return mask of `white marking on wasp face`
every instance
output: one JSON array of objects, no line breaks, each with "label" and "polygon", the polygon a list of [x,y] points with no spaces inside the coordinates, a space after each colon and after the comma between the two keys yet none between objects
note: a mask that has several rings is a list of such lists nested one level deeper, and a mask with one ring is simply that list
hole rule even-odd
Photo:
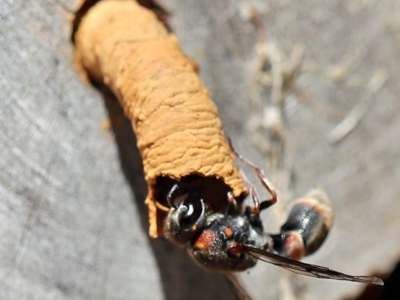
[{"label": "white marking on wasp face", "polygon": [[194,211],[194,208],[192,204],[191,203],[188,207],[188,211],[185,213],[185,217],[188,217],[192,215]]}]

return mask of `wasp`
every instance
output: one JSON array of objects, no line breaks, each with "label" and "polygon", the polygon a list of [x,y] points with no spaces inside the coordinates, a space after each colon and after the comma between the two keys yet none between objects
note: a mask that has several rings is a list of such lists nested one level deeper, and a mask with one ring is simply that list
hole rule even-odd
[{"label": "wasp", "polygon": [[333,213],[325,193],[319,189],[312,190],[304,197],[293,202],[286,221],[281,227],[279,234],[265,234],[259,213],[277,203],[277,194],[262,170],[236,152],[230,143],[232,150],[237,157],[255,171],[262,184],[272,196],[271,200],[260,201],[254,186],[247,182],[249,186],[249,191],[255,206],[242,208],[229,190],[226,194],[226,198],[230,205],[226,213],[214,213],[207,203],[213,202],[204,198],[203,187],[198,185],[193,188],[190,181],[177,182],[171,181],[169,190],[164,197],[170,206],[170,210],[164,224],[164,234],[169,240],[178,245],[187,247],[189,254],[198,265],[208,270],[217,271],[225,273],[245,270],[255,266],[259,260],[263,261],[302,275],[319,278],[349,281],[378,285],[383,285],[383,280],[370,276],[355,276],[342,273],[322,266],[300,262],[299,259],[315,252],[324,242],[333,223]]},{"label": "wasp", "polygon": [[[287,219],[278,234],[265,234],[259,213],[277,203],[277,194],[262,170],[236,152],[231,145],[227,145],[216,105],[212,101],[209,93],[199,78],[197,64],[183,53],[176,36],[169,31],[156,15],[135,1],[91,1],[87,0],[76,15],[73,34],[74,54],[79,70],[93,81],[107,85],[119,100],[134,129],[143,161],[149,192],[146,202],[149,208],[150,236],[155,237],[164,235],[175,244],[186,247],[195,262],[206,269],[227,273],[246,270],[262,260],[301,274],[314,277],[361,282],[382,285],[382,281],[375,277],[347,275],[324,267],[302,263],[299,259],[316,251],[323,243],[333,222],[333,214],[322,191],[313,191],[309,195],[294,202]],[[235,166],[234,155],[255,171],[261,183],[272,196],[270,200],[260,201],[255,188]],[[254,207],[243,207],[243,201],[249,193]],[[247,181],[248,194],[243,181]]]}]

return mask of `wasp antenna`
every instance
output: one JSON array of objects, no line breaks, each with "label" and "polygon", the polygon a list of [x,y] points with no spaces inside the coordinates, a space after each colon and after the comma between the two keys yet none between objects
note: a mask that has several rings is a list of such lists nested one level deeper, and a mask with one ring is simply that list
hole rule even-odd
[{"label": "wasp antenna", "polygon": [[165,212],[169,212],[170,208],[167,207],[163,205],[157,201],[155,201],[155,205],[157,208],[158,209]]},{"label": "wasp antenna", "polygon": [[278,199],[277,200],[277,195],[275,190],[270,180],[268,179],[263,170],[253,163],[237,152],[234,148],[232,142],[230,138],[226,138],[228,139],[228,143],[232,152],[233,152],[236,157],[248,166],[254,170],[261,183],[268,191],[271,195],[272,196],[270,200],[263,201],[263,202],[267,202],[269,204],[264,204],[264,206],[269,207],[276,203]]}]

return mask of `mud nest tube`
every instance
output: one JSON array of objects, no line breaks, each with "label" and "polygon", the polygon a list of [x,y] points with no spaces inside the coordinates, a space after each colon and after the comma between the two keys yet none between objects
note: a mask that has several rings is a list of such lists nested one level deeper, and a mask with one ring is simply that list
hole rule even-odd
[{"label": "mud nest tube", "polygon": [[[73,23],[72,40],[75,46],[74,51],[76,63],[82,75],[108,86],[117,97],[126,115],[130,119],[137,138],[137,144],[143,160],[144,170],[149,192],[145,201],[149,209],[150,237],[163,236],[162,227],[166,212],[157,209],[155,193],[157,178],[168,178],[178,181],[187,176],[198,176],[220,180],[231,190],[238,201],[242,201],[247,191],[239,171],[234,162],[234,157],[226,140],[218,114],[217,108],[197,73],[198,69],[196,62],[183,53],[177,38],[168,28],[160,16],[165,16],[159,6],[155,12],[146,8],[135,1],[121,1],[113,0],[95,1],[84,1],[78,12]],[[222,208],[228,205],[227,199],[225,204],[217,206]]]}]

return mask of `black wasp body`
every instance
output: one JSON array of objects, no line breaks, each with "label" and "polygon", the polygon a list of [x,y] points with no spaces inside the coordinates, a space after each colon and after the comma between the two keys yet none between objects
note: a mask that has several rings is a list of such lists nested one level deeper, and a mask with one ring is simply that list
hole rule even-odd
[{"label": "black wasp body", "polygon": [[267,236],[263,234],[263,229],[260,221],[258,215],[251,216],[248,209],[245,215],[236,214],[213,214],[208,217],[205,225],[198,236],[191,242],[188,248],[189,253],[198,264],[208,269],[219,271],[242,271],[252,267],[257,263],[257,259],[253,256],[245,252],[243,245],[247,245],[255,247],[262,250],[267,250],[269,245]]},{"label": "black wasp body", "polygon": [[197,264],[205,268],[218,271],[242,271],[254,266],[257,261],[256,257],[243,253],[242,245],[250,245],[265,250],[268,245],[267,236],[263,234],[263,228],[258,214],[252,214],[249,207],[244,214],[240,214],[235,203],[231,204],[226,213],[212,213],[210,209],[203,199],[200,198],[201,193],[197,191],[190,192],[178,198],[182,202],[178,204],[171,204],[176,207],[170,211],[166,219],[164,226],[165,234],[168,239],[179,245],[187,245],[189,253]]},{"label": "black wasp body", "polygon": [[[194,176],[179,181],[167,180],[166,191],[161,194],[170,209],[164,223],[164,232],[166,237],[175,244],[187,247],[190,255],[198,265],[204,268],[225,273],[245,270],[254,266],[258,260],[265,261],[303,275],[314,277],[383,285],[383,281],[378,278],[367,276],[353,276],[338,272],[325,267],[303,263],[298,260],[307,255],[314,253],[323,243],[333,223],[333,213],[325,193],[319,189],[312,190],[304,197],[293,202],[286,221],[278,234],[265,234],[260,217],[260,212],[277,202],[277,197],[275,192],[262,170],[235,152],[232,148],[238,158],[254,169],[262,184],[272,195],[271,200],[259,201],[255,188],[248,182],[250,194],[255,204],[253,208],[249,207],[243,208],[241,204],[243,199],[235,199],[229,189],[216,179],[206,179]],[[215,209],[212,205],[213,201],[209,199],[214,193],[217,199],[223,196],[222,202],[227,203],[225,213]]]}]

